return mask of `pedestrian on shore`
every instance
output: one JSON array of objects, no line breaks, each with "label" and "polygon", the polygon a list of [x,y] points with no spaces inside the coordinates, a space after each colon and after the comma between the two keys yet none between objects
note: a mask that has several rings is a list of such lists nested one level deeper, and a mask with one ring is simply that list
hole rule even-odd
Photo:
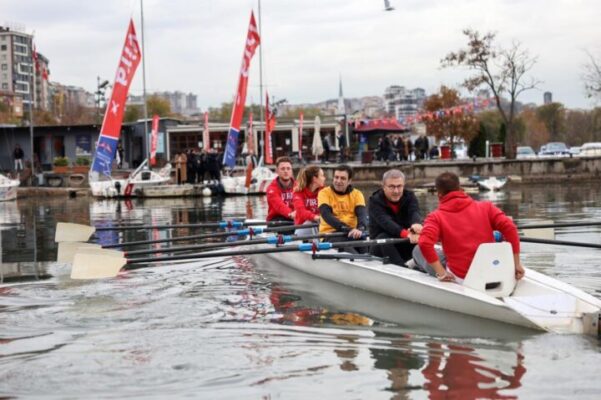
[{"label": "pedestrian on shore", "polygon": [[330,133],[329,133],[324,136],[322,143],[324,150],[324,161],[325,163],[329,162],[331,147],[332,146],[331,141],[331,137]]},{"label": "pedestrian on shore", "polygon": [[337,134],[337,140],[339,152],[339,161],[340,163],[344,163],[346,159],[346,146],[347,148],[346,138],[343,131],[341,129]]},{"label": "pedestrian on shore", "polygon": [[17,143],[13,151],[14,164],[14,168],[16,172],[22,171],[24,169],[23,164],[24,152],[22,148],[21,149],[20,144]]}]

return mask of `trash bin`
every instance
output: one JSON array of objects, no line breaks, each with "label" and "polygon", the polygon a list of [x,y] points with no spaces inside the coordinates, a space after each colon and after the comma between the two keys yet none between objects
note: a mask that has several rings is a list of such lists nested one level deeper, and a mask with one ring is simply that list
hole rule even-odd
[{"label": "trash bin", "polygon": [[362,164],[371,164],[373,160],[373,151],[367,150],[369,151],[364,151],[362,152],[361,161]]},{"label": "trash bin", "polygon": [[502,157],[503,155],[503,143],[491,143],[490,146],[490,153],[491,157],[496,158]]},{"label": "trash bin", "polygon": [[441,159],[450,159],[451,157],[451,149],[449,145],[441,145],[440,148]]}]

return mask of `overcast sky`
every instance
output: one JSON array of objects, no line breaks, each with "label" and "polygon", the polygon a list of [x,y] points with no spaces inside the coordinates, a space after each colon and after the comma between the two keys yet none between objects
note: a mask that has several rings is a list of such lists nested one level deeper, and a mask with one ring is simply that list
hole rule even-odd
[{"label": "overcast sky", "polygon": [[[319,101],[337,97],[339,74],[342,78],[345,98],[382,94],[387,86],[397,84],[408,88],[423,87],[429,95],[443,85],[458,87],[468,71],[440,69],[440,60],[450,51],[466,46],[462,29],[469,27],[482,31],[496,31],[498,44],[505,47],[518,40],[539,60],[529,74],[541,81],[540,88],[526,93],[518,100],[542,104],[543,91],[551,91],[554,99],[571,108],[590,108],[593,104],[584,95],[581,77],[587,50],[599,55],[601,0],[389,0],[396,10],[384,12],[384,0],[261,0],[263,80],[270,93],[278,99],[285,98],[292,104]],[[258,15],[258,0],[144,0],[146,77],[148,91],[178,90],[198,94],[198,104],[203,109],[231,100],[235,92],[251,8]],[[0,0],[0,24],[22,25],[28,33],[34,32],[37,49],[50,60],[51,80],[95,90],[97,76],[113,81],[129,18],[133,16],[140,38],[141,32],[139,0],[114,0],[92,1],[70,0]],[[259,101],[259,58],[257,53],[252,61],[247,103]],[[134,94],[142,93],[142,69],[140,65],[131,89]]]}]

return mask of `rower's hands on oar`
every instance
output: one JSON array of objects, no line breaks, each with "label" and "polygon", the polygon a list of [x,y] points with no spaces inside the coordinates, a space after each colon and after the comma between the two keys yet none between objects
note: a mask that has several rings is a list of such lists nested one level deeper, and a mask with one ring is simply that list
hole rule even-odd
[{"label": "rower's hands on oar", "polygon": [[357,239],[361,239],[363,233],[361,230],[354,228],[349,231],[348,236],[350,238]]}]

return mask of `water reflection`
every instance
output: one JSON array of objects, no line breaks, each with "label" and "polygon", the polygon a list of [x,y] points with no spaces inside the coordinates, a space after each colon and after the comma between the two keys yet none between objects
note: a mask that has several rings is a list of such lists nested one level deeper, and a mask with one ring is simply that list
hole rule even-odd
[{"label": "water reflection", "polygon": [[[599,343],[594,339],[540,334],[519,328],[380,296],[315,278],[275,263],[257,264],[243,257],[206,259],[195,263],[162,264],[122,274],[116,279],[82,282],[68,279],[68,266],[48,262],[55,257],[54,228],[57,220],[97,225],[135,222],[146,225],[197,223],[244,217],[265,218],[266,205],[263,197],[221,199],[159,199],[123,201],[91,201],[87,199],[24,199],[0,205],[0,220],[18,225],[0,225],[3,268],[20,268],[22,275],[48,279],[0,285],[0,379],[3,383],[0,396],[39,397],[51,385],[55,393],[68,393],[73,397],[114,397],[293,398],[497,398],[599,397],[596,370],[589,367],[600,363]],[[595,186],[525,185],[495,194],[481,194],[524,223],[548,218],[563,222],[601,218],[598,200],[601,188]],[[526,265],[600,295],[601,277],[598,251],[525,244],[523,248]],[[186,228],[173,230],[148,229],[120,232],[110,241],[152,240],[207,232],[211,230]],[[560,230],[561,239],[600,242],[601,227]],[[437,197],[430,194],[418,195],[424,215],[437,206]],[[46,262],[31,263],[35,257]]]}]

